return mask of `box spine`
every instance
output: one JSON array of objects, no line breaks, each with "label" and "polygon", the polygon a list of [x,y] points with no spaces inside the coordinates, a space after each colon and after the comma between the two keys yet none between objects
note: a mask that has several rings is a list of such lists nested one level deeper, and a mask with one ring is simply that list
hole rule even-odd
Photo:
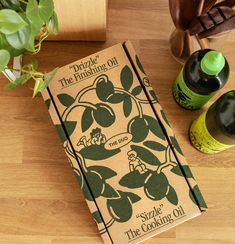
[{"label": "box spine", "polygon": [[[67,140],[62,140],[63,146],[69,162],[77,179],[81,189],[86,189],[86,194],[90,194],[90,198],[94,200],[92,201],[85,200],[92,215],[93,219],[96,223],[100,234],[105,244],[111,244],[113,243],[111,238],[107,230],[107,227],[104,222],[101,214],[93,197],[86,182],[87,181],[80,181],[78,175],[84,178],[84,174],[81,169],[80,163],[75,154],[73,151],[73,148],[69,139],[67,138]],[[60,117],[54,103],[49,89],[45,89],[43,93],[42,94],[45,104],[48,109],[49,113],[61,140],[61,137],[65,137],[67,132],[63,131],[57,129],[59,125],[61,129],[62,127],[63,129]],[[63,133],[63,135],[60,134]]]},{"label": "box spine", "polygon": [[[186,181],[187,181],[191,191],[191,196],[202,212],[207,209],[207,207],[199,188],[195,180],[189,167],[183,167],[185,166],[189,166],[184,156],[176,138],[166,117],[160,104],[147,76],[146,75],[138,57],[133,46],[130,41],[124,42],[124,48],[133,66],[149,100],[153,109],[155,113],[162,125],[162,128],[165,129],[165,133],[167,138],[170,143],[173,152],[180,166],[181,170],[185,177]],[[158,116],[160,112],[161,116]]]}]

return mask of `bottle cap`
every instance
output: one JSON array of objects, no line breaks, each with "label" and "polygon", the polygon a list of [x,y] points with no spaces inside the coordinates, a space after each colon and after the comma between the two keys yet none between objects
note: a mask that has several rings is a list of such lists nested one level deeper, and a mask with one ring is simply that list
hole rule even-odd
[{"label": "bottle cap", "polygon": [[222,53],[221,52],[213,51],[209,51],[209,52],[205,54],[201,61],[201,68],[203,72],[209,75],[215,75],[219,74],[224,67],[225,65],[225,59]]}]

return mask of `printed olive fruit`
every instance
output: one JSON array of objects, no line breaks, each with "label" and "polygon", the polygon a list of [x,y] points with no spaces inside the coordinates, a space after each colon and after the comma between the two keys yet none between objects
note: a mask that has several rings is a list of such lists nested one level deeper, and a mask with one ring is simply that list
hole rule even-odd
[{"label": "printed olive fruit", "polygon": [[98,97],[101,101],[106,101],[109,96],[114,93],[114,87],[111,81],[108,80],[108,77],[104,76],[100,77],[96,85],[96,93]]},{"label": "printed olive fruit", "polygon": [[147,197],[153,200],[160,200],[165,197],[169,187],[169,184],[166,176],[162,173],[159,174],[155,172],[152,172],[146,180],[146,182],[144,186],[144,190]]},{"label": "printed olive fruit", "polygon": [[122,197],[115,199],[108,199],[107,202],[107,206],[109,213],[113,218],[115,220],[122,223],[127,221],[131,218],[132,214],[132,205],[130,200],[127,196],[123,195],[120,196]]},{"label": "printed olive fruit", "polygon": [[129,122],[128,127],[128,132],[132,134],[133,138],[132,139],[133,142],[140,142],[144,140],[147,137],[149,130],[147,122],[144,118],[136,117]]},{"label": "printed olive fruit", "polygon": [[93,110],[93,114],[94,118],[99,125],[103,127],[108,127],[114,123],[115,119],[116,118],[114,113],[111,107],[105,104],[99,103],[97,104],[96,105],[97,110]]},{"label": "printed olive fruit", "polygon": [[92,195],[93,193],[94,198],[101,196],[102,192],[103,192],[105,187],[105,183],[101,176],[98,172],[91,170],[85,174],[85,176],[87,181],[89,185],[91,190],[92,190]]}]

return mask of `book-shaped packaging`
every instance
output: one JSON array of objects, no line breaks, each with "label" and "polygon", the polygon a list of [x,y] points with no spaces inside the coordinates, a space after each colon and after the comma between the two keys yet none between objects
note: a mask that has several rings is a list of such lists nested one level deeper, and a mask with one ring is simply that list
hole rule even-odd
[{"label": "book-shaped packaging", "polygon": [[105,244],[138,243],[199,215],[207,208],[199,189],[166,117],[160,105],[131,42],[127,41],[123,44],[118,44],[70,64],[59,69],[55,77],[43,94],[44,99],[61,140],[69,161],[83,193],[93,217]]}]

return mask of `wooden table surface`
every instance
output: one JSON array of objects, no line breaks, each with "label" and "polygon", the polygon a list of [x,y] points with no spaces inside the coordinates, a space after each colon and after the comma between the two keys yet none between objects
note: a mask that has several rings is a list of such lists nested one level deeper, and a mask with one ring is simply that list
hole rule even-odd
[{"label": "wooden table surface", "polygon": [[[0,244],[53,244],[102,243],[85,202],[65,156],[63,149],[41,97],[31,98],[31,91],[26,87],[21,87],[8,93],[0,90]],[[174,80],[181,67],[172,57],[169,51],[168,38],[173,27],[168,11],[167,0],[109,0],[107,43],[65,42],[49,42],[44,44],[42,52],[38,55],[41,70],[49,71],[56,66],[61,66],[93,53],[111,45],[130,39],[133,43],[151,80],[163,108],[173,128],[208,204],[210,210],[201,216],[181,225],[147,241],[146,243],[171,244],[210,244],[235,243],[235,150],[231,149],[217,155],[204,155],[195,150],[189,143],[187,132],[190,123],[201,111],[192,112],[183,110],[174,103],[171,93],[171,87]],[[233,32],[224,44],[223,51],[230,63],[231,73],[229,82],[219,94],[235,88],[235,32]],[[1,87],[6,82],[5,78],[1,75]]]}]

